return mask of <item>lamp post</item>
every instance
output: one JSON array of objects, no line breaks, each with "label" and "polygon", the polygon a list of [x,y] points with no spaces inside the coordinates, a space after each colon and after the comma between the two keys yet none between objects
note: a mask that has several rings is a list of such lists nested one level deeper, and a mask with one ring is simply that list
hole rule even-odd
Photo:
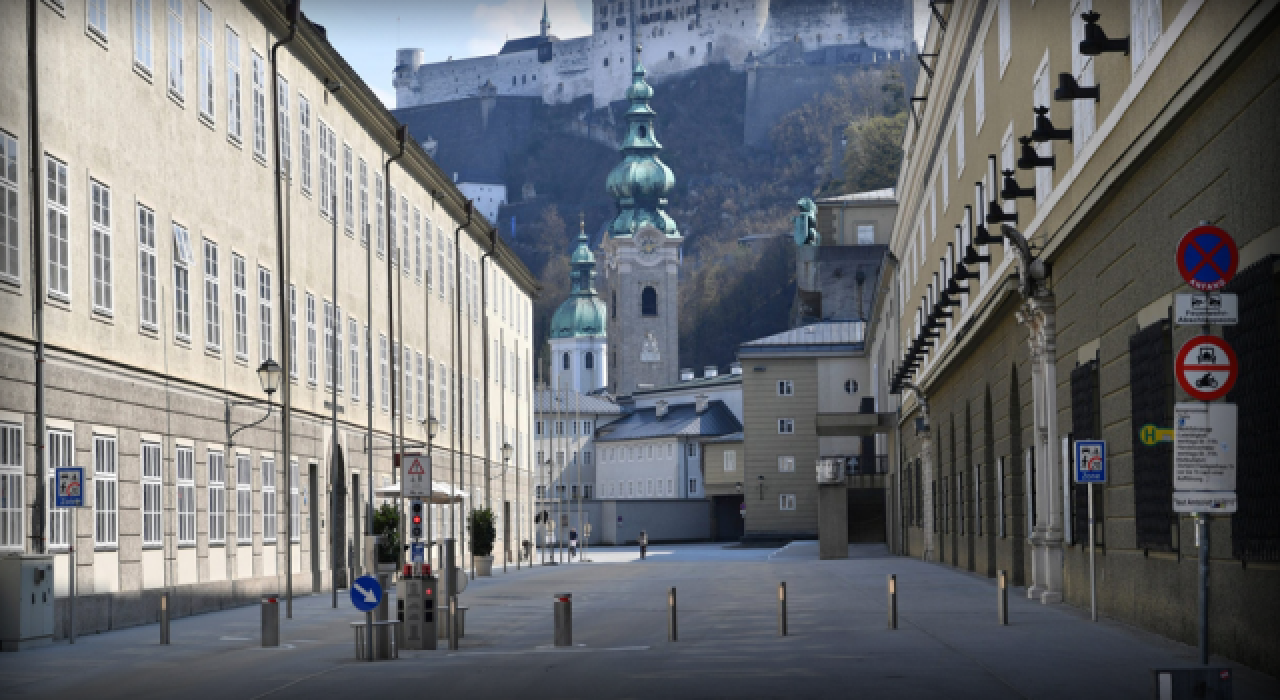
[{"label": "lamp post", "polygon": [[509,557],[510,546],[509,539],[509,526],[506,505],[506,482],[505,475],[509,465],[513,450],[512,446],[505,442],[501,448],[501,454],[503,465],[500,475],[502,479],[503,525],[503,572],[507,573],[507,561]]},{"label": "lamp post", "polygon": [[[428,417],[428,461],[427,466],[428,486],[431,496],[428,500],[427,525],[427,545],[434,551],[431,505],[434,501],[433,460],[433,442],[439,430],[440,425],[438,420],[433,414]],[[428,557],[428,566],[430,566],[430,557]]]},{"label": "lamp post", "polygon": [[[271,397],[280,387],[283,374],[280,364],[269,358],[260,365],[256,371],[263,391],[267,396],[267,412],[259,419],[232,430],[231,412],[233,408],[243,406],[258,406],[264,402],[257,400],[250,400],[234,402],[229,400],[224,401],[224,425],[226,437],[226,454],[230,457],[236,435],[245,430],[263,423],[271,416],[274,408]],[[290,558],[286,567],[286,615],[291,618],[292,603],[291,546],[289,550]]]}]

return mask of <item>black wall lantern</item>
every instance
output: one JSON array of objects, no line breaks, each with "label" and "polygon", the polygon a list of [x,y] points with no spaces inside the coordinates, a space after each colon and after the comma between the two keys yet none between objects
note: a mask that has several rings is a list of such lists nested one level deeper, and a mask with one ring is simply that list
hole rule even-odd
[{"label": "black wall lantern", "polygon": [[1016,212],[1010,213],[1006,213],[997,202],[993,201],[989,203],[989,209],[986,218],[986,223],[990,224],[1011,223],[1017,223],[1018,217]]},{"label": "black wall lantern", "polygon": [[1062,102],[1077,100],[1092,99],[1096,102],[1100,101],[1100,86],[1080,86],[1072,74],[1068,73],[1059,73],[1058,87],[1054,90],[1054,100]]},{"label": "black wall lantern", "polygon": [[964,281],[978,278],[978,273],[970,272],[964,261],[957,263],[956,267],[955,267],[953,279],[960,281]]},{"label": "black wall lantern", "polygon": [[[1030,136],[1023,136],[1018,139],[1021,145],[1021,155],[1016,162],[1018,169],[1026,170],[1030,170],[1040,167],[1056,168],[1056,156],[1043,156],[1039,155],[1031,144],[1032,140]],[[988,217],[988,223],[997,223],[992,221]]]},{"label": "black wall lantern", "polygon": [[[1002,242],[1001,237],[991,235],[986,227],[982,222],[974,223],[973,218],[973,211],[971,207],[966,205],[966,214],[970,228],[974,233],[972,245],[988,245]],[[984,195],[983,184],[979,181],[976,185],[979,196],[979,201],[983,201]]]},{"label": "black wall lantern", "polygon": [[1130,40],[1128,36],[1122,39],[1109,39],[1102,28],[1097,25],[1101,15],[1093,11],[1082,13],[1081,17],[1084,21],[1084,38],[1079,45],[1079,50],[1082,55],[1089,56],[1096,56],[1106,52],[1121,52],[1127,56],[1130,51]]},{"label": "black wall lantern", "polygon": [[981,263],[990,263],[991,259],[989,255],[982,255],[971,245],[966,248],[965,254],[962,260],[962,264],[968,266],[975,265]]},{"label": "black wall lantern", "polygon": [[1068,142],[1072,142],[1072,129],[1056,129],[1048,117],[1049,107],[1042,105],[1032,108],[1036,115],[1034,128],[1030,135],[1033,141],[1040,143],[1052,140],[1064,140]]},{"label": "black wall lantern", "polygon": [[1003,187],[1000,194],[1003,199],[1008,200],[1013,200],[1019,198],[1035,198],[1036,187],[1021,188],[1014,177],[1015,170],[1007,169],[1001,172],[1004,176],[1003,183]]}]

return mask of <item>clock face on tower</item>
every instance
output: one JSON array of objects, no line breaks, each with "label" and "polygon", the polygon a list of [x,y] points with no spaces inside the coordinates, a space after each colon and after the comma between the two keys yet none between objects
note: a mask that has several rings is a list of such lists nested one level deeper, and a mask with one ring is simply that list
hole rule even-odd
[{"label": "clock face on tower", "polygon": [[656,262],[658,254],[662,246],[661,233],[655,229],[651,228],[646,228],[636,235],[635,242],[640,255],[641,262],[650,263]]}]

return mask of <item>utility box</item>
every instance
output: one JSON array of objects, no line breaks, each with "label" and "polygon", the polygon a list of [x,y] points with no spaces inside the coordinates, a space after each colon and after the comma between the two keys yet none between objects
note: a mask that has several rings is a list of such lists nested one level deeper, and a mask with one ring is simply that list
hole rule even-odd
[{"label": "utility box", "polygon": [[13,554],[0,557],[0,651],[16,651],[51,643],[53,636],[54,595],[53,590],[53,558],[48,555],[34,555]]},{"label": "utility box", "polygon": [[1168,669],[1153,669],[1153,699],[1158,700],[1229,700],[1233,697],[1232,690],[1232,670],[1228,668],[1199,667]]},{"label": "utility box", "polygon": [[437,636],[435,632],[435,613],[437,586],[437,578],[427,577],[402,579],[398,587],[403,589],[403,648],[410,650],[435,650],[437,646]]}]

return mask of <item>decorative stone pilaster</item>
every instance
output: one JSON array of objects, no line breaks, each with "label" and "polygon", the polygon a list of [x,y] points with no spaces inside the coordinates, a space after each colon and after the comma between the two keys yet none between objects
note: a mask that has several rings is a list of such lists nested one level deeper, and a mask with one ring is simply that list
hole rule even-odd
[{"label": "decorative stone pilaster", "polygon": [[1062,602],[1063,596],[1063,551],[1062,466],[1055,448],[1057,441],[1055,304],[1052,293],[1039,292],[1025,301],[1016,313],[1017,321],[1028,328],[1031,360],[1033,399],[1033,441],[1035,472],[1035,522],[1029,538],[1032,547],[1031,574],[1027,597],[1046,603]]},{"label": "decorative stone pilaster", "polygon": [[921,433],[920,457],[922,465],[921,486],[923,493],[922,533],[923,550],[923,561],[937,561],[936,548],[936,538],[934,520],[934,500],[935,496],[932,486],[934,482],[932,432],[930,427]]}]

